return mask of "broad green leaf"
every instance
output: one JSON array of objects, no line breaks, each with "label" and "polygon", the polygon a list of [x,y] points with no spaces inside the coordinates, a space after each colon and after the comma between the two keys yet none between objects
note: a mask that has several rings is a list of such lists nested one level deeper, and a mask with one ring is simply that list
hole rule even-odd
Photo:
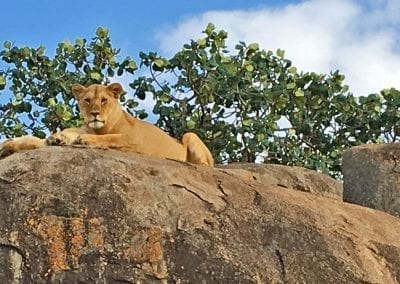
[{"label": "broad green leaf", "polygon": [[251,43],[248,47],[249,50],[255,51],[259,49],[259,47],[258,43]]},{"label": "broad green leaf", "polygon": [[288,136],[291,137],[295,136],[296,134],[296,130],[292,128],[288,130]]},{"label": "broad green leaf", "polygon": [[288,72],[291,74],[296,74],[297,72],[297,68],[293,66],[292,66],[288,68]]},{"label": "broad green leaf", "polygon": [[245,68],[248,72],[252,72],[254,69],[253,65],[249,64],[247,64],[246,66],[245,64]]},{"label": "broad green leaf", "polygon": [[5,88],[6,84],[6,78],[4,76],[0,75],[0,90],[3,90]]},{"label": "broad green leaf", "polygon": [[235,64],[231,63],[229,65],[228,63],[225,67],[227,72],[231,75],[236,75],[237,71],[237,66],[236,68]]},{"label": "broad green leaf", "polygon": [[295,96],[298,97],[303,97],[304,95],[304,91],[303,91],[299,89],[297,91],[296,89]]},{"label": "broad green leaf", "polygon": [[78,47],[83,47],[85,43],[85,39],[81,38],[77,38],[79,39],[76,39],[75,44],[76,42],[76,45],[80,46]]},{"label": "broad green leaf", "polygon": [[197,44],[201,47],[205,46],[207,42],[205,38],[201,38],[203,39],[198,39],[197,42]]},{"label": "broad green leaf", "polygon": [[159,58],[158,58],[154,60],[154,64],[158,67],[160,68],[164,67],[164,60],[163,60]]},{"label": "broad green leaf", "polygon": [[351,108],[349,104],[344,104],[343,106],[343,110],[347,112],[351,110]]},{"label": "broad green leaf", "polygon": [[34,136],[38,137],[39,138],[44,139],[46,137],[46,133],[44,131],[38,130],[34,130],[33,132]]},{"label": "broad green leaf", "polygon": [[230,63],[232,60],[230,56],[222,56],[221,58],[221,62],[224,63]]},{"label": "broad green leaf", "polygon": [[4,48],[9,49],[10,49],[12,45],[10,41],[5,41],[3,44]]},{"label": "broad green leaf", "polygon": [[244,119],[242,123],[243,125],[244,126],[250,126],[252,124],[253,120],[251,119],[245,119],[245,121]]},{"label": "broad green leaf", "polygon": [[39,56],[43,56],[45,52],[45,47],[44,46],[40,46],[37,50],[37,55]]},{"label": "broad green leaf", "polygon": [[72,113],[68,111],[65,111],[64,113],[63,111],[62,118],[65,122],[66,121],[70,120],[72,116]]},{"label": "broad green leaf", "polygon": [[97,72],[91,72],[90,74],[90,78],[94,80],[99,81],[101,80],[101,74]]},{"label": "broad green leaf", "polygon": [[135,61],[129,58],[126,60],[128,60],[128,64],[126,66],[127,70],[131,72],[135,71],[136,69],[137,71],[137,66]]},{"label": "broad green leaf", "polygon": [[222,39],[216,39],[215,42],[216,47],[219,48],[223,47],[225,45],[225,41]]},{"label": "broad green leaf", "polygon": [[210,23],[208,23],[207,27],[206,27],[205,32],[209,37],[215,29],[215,28],[214,24]]},{"label": "broad green leaf", "polygon": [[53,98],[49,98],[47,101],[47,105],[50,107],[54,107],[56,104],[55,99]]},{"label": "broad green leaf", "polygon": [[108,37],[109,35],[109,30],[106,28],[100,27],[96,30],[96,34],[98,37],[103,39]]},{"label": "broad green leaf", "polygon": [[167,103],[170,102],[171,99],[169,94],[165,92],[164,91],[160,97],[160,99],[163,103]]},{"label": "broad green leaf", "polygon": [[277,49],[276,53],[278,57],[282,58],[283,60],[285,52],[285,51],[281,49]]},{"label": "broad green leaf", "polygon": [[193,129],[197,126],[196,125],[195,121],[191,120],[188,120],[186,123],[188,129]]},{"label": "broad green leaf", "polygon": [[132,69],[137,69],[137,66],[135,62],[136,61],[130,60],[128,65],[126,66]]},{"label": "broad green leaf", "polygon": [[17,106],[22,102],[14,97],[11,101],[11,103],[13,106]]},{"label": "broad green leaf", "polygon": [[265,139],[265,135],[262,133],[258,133],[256,136],[257,143],[258,142],[263,142]]},{"label": "broad green leaf", "polygon": [[22,50],[21,54],[25,57],[28,57],[30,54],[30,48],[28,47],[24,47]]},{"label": "broad green leaf", "polygon": [[63,43],[63,47],[66,51],[71,52],[75,49],[74,48],[72,44],[71,44],[69,40],[65,40]]},{"label": "broad green leaf", "polygon": [[288,84],[287,85],[287,89],[294,89],[296,87],[296,83],[292,82]]}]

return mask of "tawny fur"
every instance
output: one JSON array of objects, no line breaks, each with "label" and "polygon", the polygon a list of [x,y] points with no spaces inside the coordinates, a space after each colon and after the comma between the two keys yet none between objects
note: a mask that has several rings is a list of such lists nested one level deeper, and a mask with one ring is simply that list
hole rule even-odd
[{"label": "tawny fur", "polygon": [[123,110],[119,102],[120,95],[123,91],[121,85],[117,83],[106,86],[96,84],[85,87],[75,83],[72,88],[72,92],[77,101],[84,123],[81,128],[70,128],[56,133],[45,139],[41,139],[30,136],[26,136],[6,141],[0,145],[0,156],[6,156],[16,152],[38,148],[48,145],[67,145],[78,144],[91,145],[100,147],[118,149],[124,151],[130,151],[159,157],[191,162],[192,163],[213,166],[214,161],[208,148],[195,133],[186,133],[180,141],[171,137],[166,133],[157,127],[153,125],[135,118]]}]

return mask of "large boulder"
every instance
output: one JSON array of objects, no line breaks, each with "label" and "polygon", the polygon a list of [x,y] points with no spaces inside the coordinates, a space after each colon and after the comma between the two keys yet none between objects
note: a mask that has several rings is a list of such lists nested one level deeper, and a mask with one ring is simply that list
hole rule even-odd
[{"label": "large boulder", "polygon": [[12,155],[0,161],[0,278],[3,283],[278,283],[398,283],[400,279],[400,219],[382,212],[278,186],[269,185],[243,175],[207,167],[108,150],[61,147],[48,147]]},{"label": "large boulder", "polygon": [[396,216],[400,216],[400,143],[394,143],[390,144],[382,144],[366,145],[354,147],[344,152],[343,161],[344,188],[343,197],[344,201],[349,202],[384,211]]}]

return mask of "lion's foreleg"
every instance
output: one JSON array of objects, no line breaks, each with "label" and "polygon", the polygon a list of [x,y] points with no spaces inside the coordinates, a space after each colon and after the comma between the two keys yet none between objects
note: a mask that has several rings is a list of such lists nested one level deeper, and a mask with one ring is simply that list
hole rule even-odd
[{"label": "lion's foreleg", "polygon": [[124,150],[129,150],[130,146],[128,137],[124,134],[107,134],[103,135],[85,134],[80,134],[76,141],[76,144],[89,145],[105,148],[110,148]]},{"label": "lion's foreleg", "polygon": [[58,132],[55,133],[48,137],[46,140],[47,145],[71,145],[75,143],[80,134],[86,133],[84,132],[86,131],[82,128],[67,128],[62,131]]},{"label": "lion's foreleg", "polygon": [[46,139],[42,139],[32,136],[25,136],[17,138],[7,140],[1,144],[0,145],[0,157],[4,157],[20,151],[29,150],[40,148],[46,145],[45,140]]}]

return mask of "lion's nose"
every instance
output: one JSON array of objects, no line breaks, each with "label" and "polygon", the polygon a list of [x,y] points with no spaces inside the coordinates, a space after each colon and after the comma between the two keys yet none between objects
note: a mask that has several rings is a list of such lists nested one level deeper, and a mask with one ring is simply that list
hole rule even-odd
[{"label": "lion's nose", "polygon": [[90,111],[91,115],[95,116],[95,117],[101,113],[98,111],[91,111],[91,113]]}]

